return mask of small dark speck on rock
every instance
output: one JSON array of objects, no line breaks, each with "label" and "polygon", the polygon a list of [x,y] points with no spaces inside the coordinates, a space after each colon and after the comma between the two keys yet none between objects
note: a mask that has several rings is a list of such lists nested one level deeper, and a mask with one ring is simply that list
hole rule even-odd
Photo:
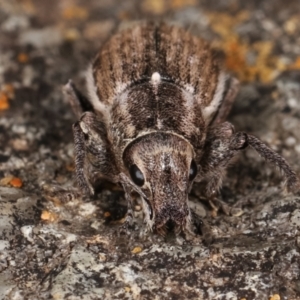
[{"label": "small dark speck on rock", "polygon": [[0,154],[0,163],[3,163],[8,161],[10,157],[11,156],[5,155]]}]

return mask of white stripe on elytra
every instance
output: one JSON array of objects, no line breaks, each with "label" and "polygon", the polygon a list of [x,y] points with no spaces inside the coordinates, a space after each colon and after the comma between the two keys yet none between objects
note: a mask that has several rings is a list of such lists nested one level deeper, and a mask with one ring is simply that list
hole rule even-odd
[{"label": "white stripe on elytra", "polygon": [[227,73],[221,72],[218,78],[218,82],[213,98],[211,102],[208,106],[203,109],[203,116],[206,122],[209,122],[212,117],[219,107],[223,98],[223,96],[225,88],[225,83],[228,77]]},{"label": "white stripe on elytra", "polygon": [[110,112],[109,107],[102,102],[99,98],[97,94],[97,86],[96,86],[93,74],[92,64],[90,64],[86,72],[86,82],[89,99],[95,110],[100,112],[102,113],[106,123],[108,123],[110,118]]}]

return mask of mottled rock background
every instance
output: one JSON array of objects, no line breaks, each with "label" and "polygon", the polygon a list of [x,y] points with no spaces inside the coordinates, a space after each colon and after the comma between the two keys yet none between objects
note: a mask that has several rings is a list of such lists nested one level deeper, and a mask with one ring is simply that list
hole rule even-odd
[{"label": "mottled rock background", "polygon": [[185,27],[195,34],[203,36],[226,54],[225,66],[242,81],[243,85],[230,117],[236,128],[255,134],[286,158],[300,175],[300,6],[298,0],[249,1],[143,0],[106,1],[102,0],[81,1],[69,0],[1,0],[0,5],[0,248],[0,299],[255,299],[300,299],[300,209],[299,196],[284,194],[282,178],[274,168],[266,163],[250,149],[242,153],[228,172],[222,191],[222,197],[225,202],[244,211],[242,216],[227,216],[221,212],[216,213],[200,199],[200,191],[196,188],[191,197],[199,215],[203,217],[214,239],[211,245],[203,245],[201,238],[187,239],[183,237],[163,239],[155,235],[144,232],[140,207],[136,206],[137,225],[130,236],[120,236],[117,231],[126,210],[122,193],[104,184],[95,199],[84,203],[76,193],[66,192],[58,199],[53,191],[59,187],[72,189],[74,182],[73,148],[71,126],[75,120],[61,93],[61,87],[71,77],[84,91],[84,70],[96,51],[112,32],[119,27],[140,19],[163,19]]}]

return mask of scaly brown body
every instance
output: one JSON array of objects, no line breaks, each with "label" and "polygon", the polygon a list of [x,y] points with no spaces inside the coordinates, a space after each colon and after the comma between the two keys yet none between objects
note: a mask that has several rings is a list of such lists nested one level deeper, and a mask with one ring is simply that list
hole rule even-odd
[{"label": "scaly brown body", "polygon": [[133,191],[138,192],[143,201],[145,216],[149,227],[163,233],[171,223],[177,232],[188,227],[191,215],[188,205],[188,194],[194,181],[204,181],[208,183],[205,193],[210,196],[220,189],[223,171],[232,157],[249,144],[263,156],[283,170],[287,178],[288,188],[295,190],[298,186],[297,178],[284,159],[254,137],[243,133],[234,133],[233,125],[224,122],[238,89],[238,81],[225,74],[217,59],[207,43],[182,29],[164,24],[142,23],[115,35],[102,47],[88,71],[87,80],[89,100],[80,95],[71,82],[66,86],[65,91],[74,110],[80,119],[74,126],[77,177],[80,188],[87,195],[93,193],[93,183],[96,178],[104,178],[122,185],[128,200],[130,213],[131,195]]}]

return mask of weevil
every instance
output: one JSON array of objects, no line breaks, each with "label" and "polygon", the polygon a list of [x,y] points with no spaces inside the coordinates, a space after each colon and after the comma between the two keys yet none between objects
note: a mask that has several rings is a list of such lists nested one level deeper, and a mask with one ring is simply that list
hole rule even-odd
[{"label": "weevil", "polygon": [[239,81],[222,70],[222,65],[208,43],[180,28],[166,24],[142,23],[112,36],[101,48],[87,72],[88,99],[79,92],[71,81],[64,87],[65,94],[79,120],[73,126],[75,149],[75,164],[77,181],[82,194],[89,197],[94,194],[94,186],[96,179],[103,179],[122,186],[128,205],[128,216],[132,215],[132,203],[133,193],[137,193],[141,198],[146,222],[149,228],[163,235],[170,226],[178,233],[185,230],[191,222],[191,211],[188,204],[188,196],[194,183],[206,182],[206,188],[203,192],[208,198],[212,197],[219,191],[226,166],[237,153],[249,146],[256,150],[262,157],[280,169],[286,178],[286,186],[289,191],[296,191],[299,186],[297,176],[283,157],[276,153],[257,138],[244,132],[235,132],[233,125],[225,121],[239,89]]}]

